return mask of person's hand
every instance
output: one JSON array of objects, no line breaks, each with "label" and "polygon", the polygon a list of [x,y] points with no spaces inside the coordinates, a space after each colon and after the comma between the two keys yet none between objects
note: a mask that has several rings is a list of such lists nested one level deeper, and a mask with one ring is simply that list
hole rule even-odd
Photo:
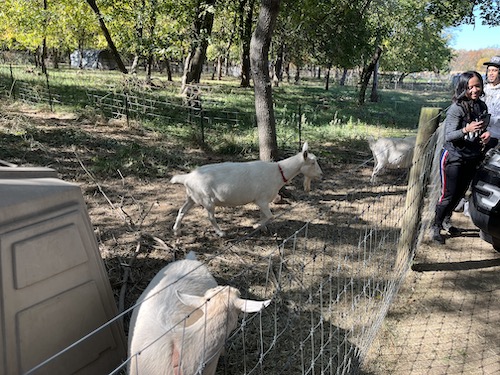
[{"label": "person's hand", "polygon": [[483,121],[473,121],[471,122],[465,126],[465,132],[474,132],[479,131],[483,129]]},{"label": "person's hand", "polygon": [[481,143],[486,144],[489,142],[491,136],[490,132],[487,131],[480,135]]}]

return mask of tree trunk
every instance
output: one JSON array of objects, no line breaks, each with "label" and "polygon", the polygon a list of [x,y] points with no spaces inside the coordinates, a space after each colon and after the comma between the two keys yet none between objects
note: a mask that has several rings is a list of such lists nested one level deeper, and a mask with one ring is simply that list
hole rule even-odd
[{"label": "tree trunk", "polygon": [[301,68],[298,66],[296,66],[296,69],[294,79],[294,84],[299,84],[300,82],[300,72]]},{"label": "tree trunk", "polygon": [[229,76],[230,72],[230,65],[229,50],[228,52],[227,50],[226,55],[224,58],[224,74],[225,76]]},{"label": "tree trunk", "polygon": [[34,52],[34,58],[35,68],[39,68],[40,66],[40,50],[40,46],[38,46]]},{"label": "tree trunk", "polygon": [[113,41],[105,23],[98,7],[95,0],[87,0],[87,2],[97,16],[99,21],[100,27],[104,35],[108,45],[108,47],[113,55],[119,69],[122,73],[127,74],[128,72]]},{"label": "tree trunk", "polygon": [[252,34],[253,16],[253,12],[255,0],[240,0],[240,39],[242,44],[241,57],[242,64],[241,67],[241,78],[240,87],[250,87],[251,75],[250,53]]},{"label": "tree trunk", "polygon": [[256,115],[259,137],[260,160],[277,160],[277,147],[276,128],[271,83],[269,75],[269,60],[268,55],[273,32],[276,21],[279,11],[280,0],[262,0],[257,24],[251,40],[250,58],[251,60],[251,68],[254,85],[255,103]]},{"label": "tree trunk", "polygon": [[193,83],[199,83],[200,81],[203,65],[206,58],[206,52],[208,45],[208,39],[211,35],[214,18],[214,14],[206,9],[215,5],[215,0],[200,0],[197,7],[197,15],[193,24],[193,32],[194,36],[191,42],[191,48],[186,58],[182,80],[181,92],[183,92],[186,85]]},{"label": "tree trunk", "polygon": [[[220,56],[220,62],[219,60],[220,65],[219,70],[219,75],[218,79],[221,80],[223,75],[227,76],[229,75],[230,53],[231,47],[234,41],[235,35],[237,33],[238,29],[237,24],[237,20],[238,14],[235,12],[232,31],[226,45],[223,56]],[[224,65],[224,72],[222,69]]]},{"label": "tree trunk", "polygon": [[217,78],[219,81],[222,80],[222,61],[223,57],[222,56],[218,56],[217,61]]},{"label": "tree trunk", "polygon": [[172,77],[172,73],[171,69],[170,62],[169,60],[166,60],[167,79],[170,83],[171,82],[173,81]]},{"label": "tree trunk", "polygon": [[378,88],[378,73],[379,65],[379,61],[378,59],[373,72],[372,91],[371,89],[370,101],[373,102],[377,102],[379,101]]},{"label": "tree trunk", "polygon": [[339,85],[340,83],[340,86],[345,86],[345,84],[347,77],[348,70],[349,69],[345,68],[344,67],[343,72]]},{"label": "tree trunk", "polygon": [[[47,74],[46,60],[47,56],[47,50],[46,35],[44,35],[42,43],[41,63],[41,67],[42,71],[43,74]],[[46,13],[48,7],[47,2],[47,0],[43,0],[43,8]],[[44,20],[45,26],[47,26],[48,22],[48,18]]]},{"label": "tree trunk", "polygon": [[152,53],[150,53],[147,59],[146,72],[146,84],[149,85],[151,84],[152,80],[151,78],[152,74],[152,68],[154,60],[154,57]]},{"label": "tree trunk", "polygon": [[44,37],[42,42],[41,59],[41,69],[43,74],[47,74],[46,60],[47,56],[47,50],[46,37]]},{"label": "tree trunk", "polygon": [[135,53],[133,61],[131,66],[130,71],[133,74],[137,73],[137,69],[142,52],[141,52],[143,45],[143,33],[144,27],[143,18],[145,11],[146,5],[145,0],[141,0],[141,8],[138,14],[135,27],[137,40],[136,42]]},{"label": "tree trunk", "polygon": [[60,51],[56,48],[54,48],[52,53],[53,59],[53,65],[54,69],[59,69],[60,53]]},{"label": "tree trunk", "polygon": [[139,61],[139,55],[140,54],[136,53],[133,60],[132,64],[130,68],[130,72],[133,73],[137,73],[137,68]]},{"label": "tree trunk", "polygon": [[290,64],[288,61],[287,64],[285,66],[285,72],[287,79],[288,84],[290,81]]},{"label": "tree trunk", "polygon": [[332,63],[329,63],[327,67],[327,71],[325,77],[325,90],[328,91],[329,89],[330,76],[331,72]]},{"label": "tree trunk", "polygon": [[148,54],[147,61],[146,78],[146,82],[148,85],[151,84],[152,78],[152,68],[154,60],[154,46],[152,43],[153,40],[155,40],[156,16],[156,1],[154,0],[151,3],[151,11],[149,23],[149,37],[151,41],[148,44]]},{"label": "tree trunk", "polygon": [[283,44],[280,44],[280,45],[277,52],[276,60],[274,66],[273,85],[274,87],[278,87],[280,82],[282,81],[283,73],[283,60],[284,48]]},{"label": "tree trunk", "polygon": [[79,41],[78,48],[79,54],[78,67],[79,69],[83,69],[83,47],[84,43],[83,38]]},{"label": "tree trunk", "polygon": [[376,65],[379,60],[382,53],[382,48],[379,46],[377,46],[371,60],[369,64],[363,68],[360,84],[360,90],[358,100],[358,104],[362,106],[365,102],[365,98],[366,92],[372,73],[374,70]]}]

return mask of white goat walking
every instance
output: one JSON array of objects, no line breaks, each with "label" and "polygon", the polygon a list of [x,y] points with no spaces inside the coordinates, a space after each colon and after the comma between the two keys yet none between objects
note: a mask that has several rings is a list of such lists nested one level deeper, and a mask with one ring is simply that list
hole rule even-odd
[{"label": "white goat walking", "polygon": [[138,305],[134,310],[130,323],[129,334],[129,354],[130,360],[129,375],[154,375],[158,374],[173,375],[214,375],[218,360],[226,340],[230,333],[236,328],[239,312],[257,312],[270,304],[271,300],[259,301],[241,299],[238,289],[227,286],[219,286],[205,265],[195,259],[191,252],[186,259],[169,264],[155,276],[138,300]]},{"label": "white goat walking", "polygon": [[380,138],[376,140],[372,138],[367,139],[373,155],[375,163],[371,178],[371,183],[375,183],[376,179],[376,176],[386,169],[405,169],[410,167],[412,162],[416,141],[416,137],[407,137],[403,138]]},{"label": "white goat walking", "polygon": [[182,219],[195,203],[204,207],[208,213],[208,218],[216,232],[222,238],[226,233],[221,230],[215,219],[214,212],[216,206],[227,206],[231,207],[254,203],[261,209],[261,220],[254,228],[262,226],[273,217],[268,204],[275,198],[282,187],[300,173],[304,174],[304,190],[309,193],[311,180],[320,177],[322,172],[315,156],[307,151],[309,146],[305,143],[301,152],[293,156],[278,162],[253,161],[249,162],[227,162],[202,166],[187,174],[173,176],[170,183],[181,183],[185,185],[187,196],[185,203],[179,210],[173,229],[175,235],[179,235]]}]

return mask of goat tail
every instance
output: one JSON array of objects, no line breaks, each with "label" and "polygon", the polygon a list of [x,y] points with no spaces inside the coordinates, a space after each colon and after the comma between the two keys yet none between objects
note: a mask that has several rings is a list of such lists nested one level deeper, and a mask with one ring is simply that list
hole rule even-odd
[{"label": "goat tail", "polygon": [[176,184],[184,184],[185,180],[187,175],[185,174],[178,174],[180,175],[175,175],[171,178],[170,183]]}]

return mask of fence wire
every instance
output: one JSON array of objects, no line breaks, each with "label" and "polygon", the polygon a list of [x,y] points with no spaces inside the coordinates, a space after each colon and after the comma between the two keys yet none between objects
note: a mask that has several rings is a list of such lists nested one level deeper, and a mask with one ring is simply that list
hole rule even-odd
[{"label": "fence wire", "polygon": [[[216,275],[256,300],[272,299],[272,304],[260,313],[245,315],[225,344],[224,356],[219,362],[217,374],[363,374],[363,361],[409,268],[414,251],[410,247],[403,262],[396,260],[401,228],[401,219],[404,215],[406,194],[405,175],[393,184],[354,189],[346,183],[346,187],[338,186],[339,197],[332,206],[327,221],[335,217],[346,218],[325,227],[323,223],[306,222],[291,236],[272,246],[255,247],[255,243],[244,238],[238,239],[217,253],[205,258],[204,262]],[[423,157],[428,169],[432,166],[435,142],[433,137]],[[124,373],[129,358],[112,373]],[[340,176],[338,180],[349,179],[355,170]],[[161,350],[152,344],[142,350]],[[291,207],[289,214],[293,216],[295,208]],[[169,332],[158,332],[159,337]],[[121,315],[131,312],[133,306]],[[142,353],[131,353],[132,357]]]},{"label": "fence wire", "polygon": [[[401,232],[401,220],[405,213],[406,186],[406,175],[388,185],[360,187],[354,176],[369,162],[364,159],[357,170],[340,171],[336,178],[339,182],[335,189],[337,196],[332,198],[324,222],[307,221],[291,236],[273,246],[268,246],[257,249],[253,242],[240,239],[203,261],[213,272],[255,299],[272,299],[272,304],[259,313],[244,316],[225,344],[224,355],[219,362],[217,374],[362,374],[364,360],[397,293],[409,270],[415,247],[407,248],[403,259],[398,258],[398,249]],[[174,119],[174,108],[182,108],[180,122],[191,115],[190,121],[239,123],[238,113],[215,111],[213,116],[206,115],[211,109],[192,108],[181,103],[164,102],[130,93],[104,94],[90,90],[87,95],[91,106],[112,116],[156,117],[166,120]],[[432,176],[424,218],[421,222],[417,245],[423,240],[436,194],[435,154],[439,152],[440,132],[436,132],[426,146],[422,160],[415,161],[424,164],[422,180]],[[21,85],[19,91],[20,98],[31,103],[50,100],[53,104],[63,100],[50,92]],[[123,373],[130,359],[128,358],[112,373]],[[116,318],[130,313],[132,307]]]}]

